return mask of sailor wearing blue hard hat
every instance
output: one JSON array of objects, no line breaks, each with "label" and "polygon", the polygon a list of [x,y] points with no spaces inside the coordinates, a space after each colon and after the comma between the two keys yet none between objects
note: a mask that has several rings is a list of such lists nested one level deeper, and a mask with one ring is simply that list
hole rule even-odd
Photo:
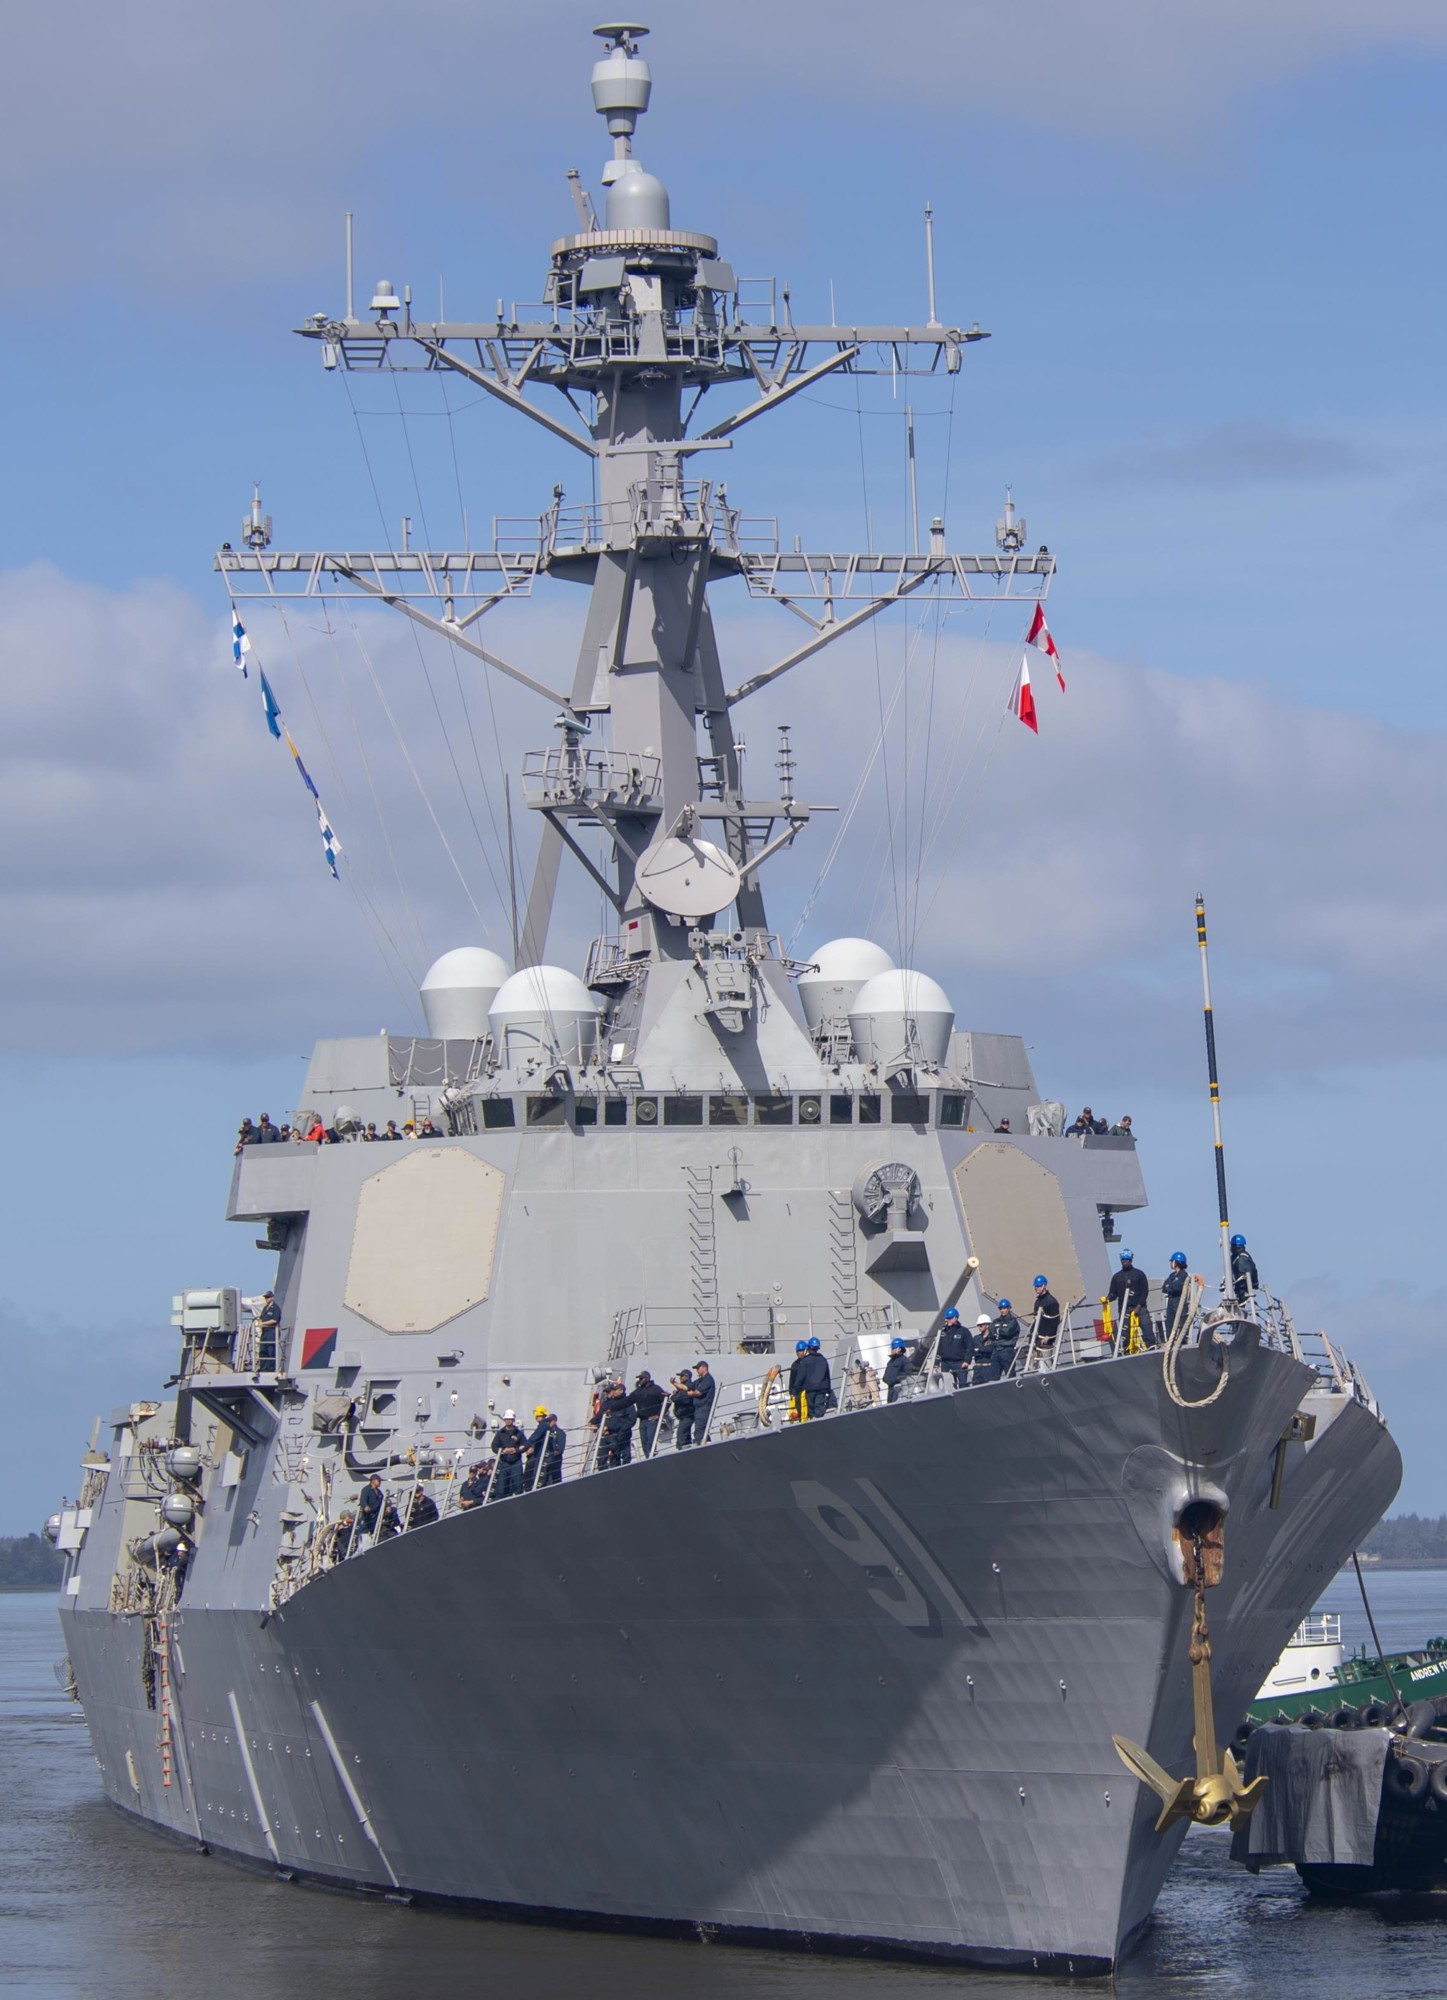
[{"label": "sailor wearing blue hard hat", "polygon": [[1188,1260],[1185,1252],[1178,1250],[1171,1255],[1169,1272],[1162,1284],[1165,1301],[1163,1321],[1165,1338],[1169,1341],[1183,1310],[1182,1303],[1188,1284]]},{"label": "sailor wearing blue hard hat", "polygon": [[898,1400],[903,1383],[914,1371],[908,1344],[902,1336],[896,1335],[891,1339],[889,1357],[883,1372],[883,1380],[886,1391],[886,1401],[891,1404]]},{"label": "sailor wearing blue hard hat", "polygon": [[820,1339],[811,1335],[799,1367],[799,1377],[802,1408],[801,1413],[805,1419],[816,1419],[826,1414],[832,1400],[832,1382],[829,1362],[822,1353]]},{"label": "sailor wearing blue hard hat", "polygon": [[1058,1335],[1061,1319],[1061,1306],[1050,1290],[1047,1277],[1042,1272],[1033,1279],[1035,1343],[1036,1351],[1044,1356],[1050,1353]]},{"label": "sailor wearing blue hard hat", "polygon": [[802,1379],[805,1360],[808,1350],[807,1339],[801,1338],[796,1341],[794,1360],[790,1367],[788,1378],[788,1389],[791,1421],[802,1421],[805,1414]]},{"label": "sailor wearing blue hard hat", "polygon": [[1260,1285],[1259,1275],[1256,1265],[1246,1246],[1246,1237],[1237,1232],[1230,1237],[1231,1268],[1235,1294],[1238,1301],[1246,1302]]},{"label": "sailor wearing blue hard hat", "polygon": [[1149,1341],[1150,1327],[1146,1309],[1149,1285],[1146,1275],[1135,1267],[1132,1250],[1124,1249],[1120,1253],[1119,1268],[1110,1281],[1107,1296],[1117,1326],[1122,1333],[1129,1335],[1132,1314],[1136,1315],[1138,1332]]},{"label": "sailor wearing blue hard hat", "polygon": [[937,1359],[942,1372],[953,1381],[956,1387],[966,1386],[975,1343],[972,1333],[963,1323],[957,1308],[951,1305],[945,1310],[936,1350]]},{"label": "sailor wearing blue hard hat", "polygon": [[1014,1312],[1009,1297],[1000,1297],[997,1302],[997,1314],[991,1325],[991,1380],[997,1380],[1012,1372],[1015,1364],[1022,1325]]}]

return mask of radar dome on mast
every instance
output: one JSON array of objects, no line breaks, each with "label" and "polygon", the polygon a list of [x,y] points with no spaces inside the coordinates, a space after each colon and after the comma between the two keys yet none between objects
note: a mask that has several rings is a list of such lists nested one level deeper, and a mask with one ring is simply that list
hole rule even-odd
[{"label": "radar dome on mast", "polygon": [[848,1014],[856,1052],[862,1061],[883,1067],[906,1062],[937,1064],[945,1060],[954,1026],[955,1010],[943,988],[929,976],[911,969],[901,968],[878,973],[858,989]]},{"label": "radar dome on mast", "polygon": [[598,999],[575,973],[557,966],[537,965],[522,968],[506,980],[493,996],[490,1012],[493,1033],[502,1046],[504,1061],[512,1067],[536,1056],[572,1065],[586,1062],[591,1054],[599,1007]]},{"label": "radar dome on mast", "polygon": [[489,1011],[495,995],[509,978],[510,967],[498,953],[482,947],[464,946],[445,953],[434,962],[423,979],[420,994],[429,1034],[440,1039],[481,1039],[489,1033]]},{"label": "radar dome on mast", "polygon": [[797,980],[798,997],[811,1033],[817,1033],[822,1022],[846,1026],[853,1002],[861,987],[876,975],[894,970],[894,962],[887,952],[869,939],[846,937],[827,941],[812,954],[812,967]]},{"label": "radar dome on mast", "polygon": [[592,93],[596,111],[605,118],[614,143],[614,158],[606,164],[602,176],[606,191],[604,229],[630,231],[668,229],[671,225],[670,201],[664,182],[646,171],[632,156],[632,139],[639,116],[648,109],[652,79],[648,64],[638,53],[637,42],[650,31],[639,23],[621,22],[599,26],[593,31],[608,44],[606,54],[595,63],[592,73]]}]

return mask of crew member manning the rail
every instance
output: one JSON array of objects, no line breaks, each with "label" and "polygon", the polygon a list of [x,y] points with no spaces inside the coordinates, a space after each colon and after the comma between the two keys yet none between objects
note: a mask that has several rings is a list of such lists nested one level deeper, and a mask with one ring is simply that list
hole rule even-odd
[{"label": "crew member manning the rail", "polygon": [[823,1354],[818,1336],[812,1336],[808,1342],[801,1375],[801,1382],[806,1417],[810,1420],[823,1417],[829,1408],[832,1391],[832,1378],[829,1362]]},{"label": "crew member manning the rail", "polygon": [[671,1399],[675,1425],[674,1438],[675,1450],[692,1446],[694,1410],[692,1370],[685,1368],[676,1377],[670,1378],[672,1393]]},{"label": "crew member manning the rail", "polygon": [[1259,1274],[1254,1260],[1248,1251],[1244,1235],[1237,1233],[1230,1238],[1231,1266],[1235,1295],[1238,1301],[1245,1303],[1260,1286]]},{"label": "crew member manning the rail", "polygon": [[1132,1252],[1127,1249],[1120,1253],[1119,1268],[1110,1281],[1107,1296],[1121,1334],[1129,1336],[1131,1315],[1136,1314],[1140,1335],[1149,1342],[1149,1327],[1146,1306],[1150,1281],[1135,1266]]},{"label": "crew member manning the rail", "polygon": [[1044,1274],[1038,1274],[1033,1281],[1035,1325],[1037,1351],[1048,1355],[1053,1348],[1059,1332],[1061,1317],[1061,1306],[1049,1288],[1048,1279]]},{"label": "crew member manning the rail", "polygon": [[892,1404],[898,1400],[903,1382],[913,1372],[907,1343],[902,1337],[896,1336],[891,1340],[889,1358],[883,1372],[887,1403]]},{"label": "crew member manning the rail", "polygon": [[1165,1301],[1163,1317],[1163,1337],[1169,1342],[1183,1309],[1182,1302],[1188,1286],[1188,1261],[1185,1252],[1178,1251],[1171,1254],[1169,1272],[1162,1284]]},{"label": "crew member manning the rail", "polygon": [[803,1398],[802,1377],[808,1346],[807,1339],[798,1339],[796,1343],[795,1356],[790,1368],[788,1379],[788,1393],[791,1422],[803,1421],[806,1413]]},{"label": "crew member manning the rail", "polygon": [[523,1493],[524,1485],[526,1436],[517,1423],[515,1411],[506,1410],[502,1422],[494,1432],[491,1441],[492,1449],[498,1454],[491,1497],[497,1499]]},{"label": "crew member manning the rail", "polygon": [[1015,1364],[1022,1327],[1007,1297],[998,1299],[998,1313],[991,1325],[992,1339],[991,1362],[991,1380],[998,1380],[1011,1373]]},{"label": "crew member manning the rail", "polygon": [[993,1333],[993,1321],[990,1315],[982,1312],[977,1318],[975,1327],[974,1350],[970,1375],[971,1382],[979,1383],[990,1380],[994,1342]]},{"label": "crew member manning the rail", "polygon": [[645,1370],[639,1373],[630,1399],[638,1418],[640,1447],[645,1458],[653,1455],[659,1422],[667,1398],[664,1389],[654,1381],[649,1371]]},{"label": "crew member manning the rail", "polygon": [[695,1365],[692,1390],[694,1434],[695,1442],[701,1443],[705,1441],[718,1386],[706,1361],[702,1360]]},{"label": "crew member manning the rail", "polygon": [[962,1321],[957,1308],[950,1306],[944,1313],[937,1349],[937,1358],[942,1371],[952,1379],[957,1387],[966,1386],[969,1378],[969,1368],[975,1344],[971,1331]]},{"label": "crew member manning the rail", "polygon": [[561,1427],[556,1414],[549,1412],[533,1435],[541,1440],[535,1462],[534,1486],[538,1489],[560,1483],[563,1475],[563,1461],[568,1435]]}]

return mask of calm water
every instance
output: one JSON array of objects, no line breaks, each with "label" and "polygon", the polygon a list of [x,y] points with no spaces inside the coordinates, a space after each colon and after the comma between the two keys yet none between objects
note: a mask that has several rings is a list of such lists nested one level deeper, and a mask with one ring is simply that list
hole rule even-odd
[{"label": "calm water", "polygon": [[[53,1597],[0,1593],[0,1991],[17,2000],[396,2000],[443,1994],[450,2000],[700,2000],[889,2000],[949,1993],[973,2000],[1059,2000],[1062,1988],[1023,1978],[797,1959],[731,1949],[570,1935],[428,1915],[267,1882],[174,1847],[133,1827],[102,1804],[82,1720],[53,1680],[52,1663],[62,1653]],[[1447,1995],[1447,1923],[1393,1921],[1367,1911],[1326,1909],[1306,1903],[1290,1869],[1251,1878],[1229,1864],[1223,1834],[1193,1831],[1158,1906],[1154,1928],[1117,1983],[1124,2000],[1209,1996],[1211,2000],[1413,2000]],[[1447,1628],[1447,1571],[1367,1573],[1384,1645],[1403,1649]],[[1340,1578],[1321,1606],[1342,1611],[1349,1641],[1366,1634],[1354,1580]]]}]

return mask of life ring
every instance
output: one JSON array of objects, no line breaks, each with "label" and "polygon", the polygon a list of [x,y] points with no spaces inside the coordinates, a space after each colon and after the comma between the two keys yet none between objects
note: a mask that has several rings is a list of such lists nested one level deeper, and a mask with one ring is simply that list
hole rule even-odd
[{"label": "life ring", "polygon": [[1388,1760],[1385,1782],[1387,1788],[1396,1799],[1409,1803],[1420,1803],[1427,1795],[1430,1782],[1430,1769],[1425,1762],[1410,1756],[1398,1756]]}]

